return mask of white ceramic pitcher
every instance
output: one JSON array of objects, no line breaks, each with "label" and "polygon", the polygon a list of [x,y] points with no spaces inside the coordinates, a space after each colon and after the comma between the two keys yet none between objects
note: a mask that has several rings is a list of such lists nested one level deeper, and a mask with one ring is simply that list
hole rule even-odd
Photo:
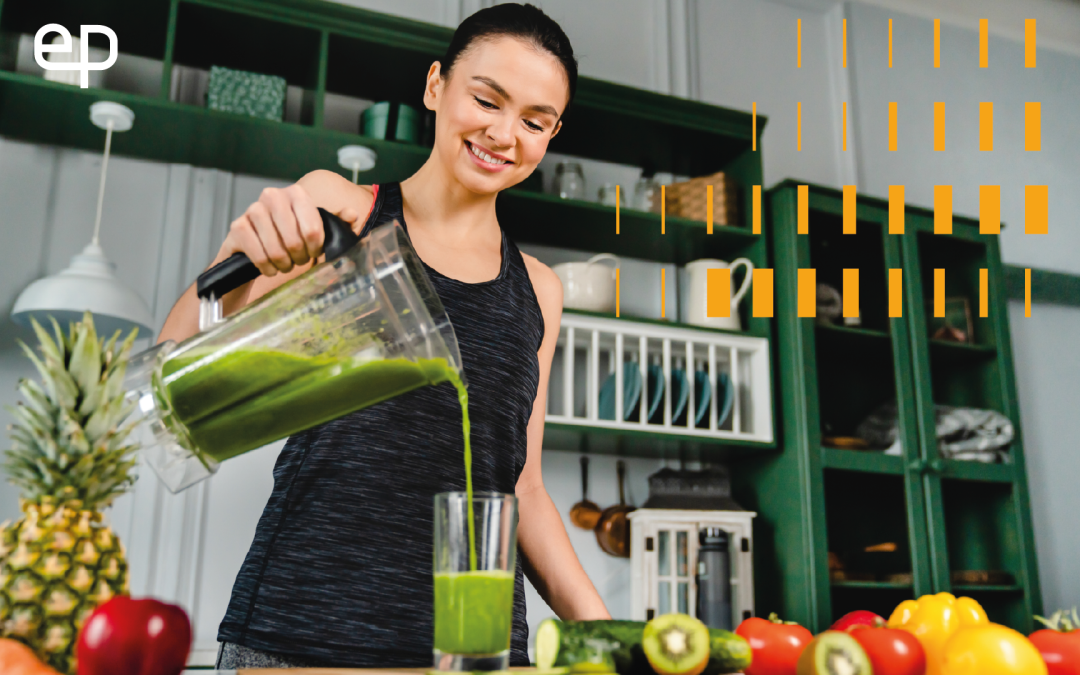
[{"label": "white ceramic pitcher", "polygon": [[[689,287],[687,309],[687,322],[695,325],[732,330],[742,330],[738,309],[739,304],[751,285],[754,266],[751,261],[745,258],[738,258],[731,262],[714,259],[702,259],[690,262],[686,265]],[[732,283],[733,294],[729,300],[731,309],[730,317],[707,317],[707,269],[730,269],[734,277],[734,269],[740,265],[746,266],[746,274],[740,287],[735,291]]]}]

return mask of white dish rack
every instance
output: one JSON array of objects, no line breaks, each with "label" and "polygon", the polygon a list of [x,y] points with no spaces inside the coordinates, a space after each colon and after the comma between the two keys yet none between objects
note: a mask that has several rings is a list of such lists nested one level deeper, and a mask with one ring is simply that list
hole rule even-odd
[{"label": "white dish rack", "polygon": [[[772,400],[769,339],[622,319],[564,313],[550,379],[546,420],[551,423],[767,443],[773,440]],[[616,369],[616,364],[636,362],[641,382],[641,395],[628,420],[617,413],[624,410],[625,366]],[[689,381],[685,419],[678,423],[672,418],[677,404],[672,395],[673,369],[683,369]],[[698,422],[692,412],[698,410],[693,371],[706,372],[711,392],[708,412]],[[649,421],[649,407],[655,395],[649,388],[648,365],[657,365],[662,369],[663,399]],[[614,375],[614,419],[602,419],[599,398],[604,381]],[[730,413],[723,420],[718,406],[717,381],[726,374],[734,393]]]}]

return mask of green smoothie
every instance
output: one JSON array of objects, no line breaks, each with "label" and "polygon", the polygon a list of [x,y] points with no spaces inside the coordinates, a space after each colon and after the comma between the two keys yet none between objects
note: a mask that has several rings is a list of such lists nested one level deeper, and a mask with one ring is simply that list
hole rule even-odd
[{"label": "green smoothie", "polygon": [[435,573],[434,578],[434,623],[435,627],[434,648],[444,653],[464,655],[489,655],[508,651],[510,643],[515,574],[511,571],[472,571],[458,573]]},{"label": "green smoothie", "polygon": [[426,384],[459,379],[456,372],[445,359],[421,359],[416,362],[405,359],[369,360],[300,355],[268,349],[240,348],[226,353],[192,350],[167,360],[163,368],[163,383],[177,418],[184,424],[193,443],[203,452],[219,461],[224,460],[385,400]]}]

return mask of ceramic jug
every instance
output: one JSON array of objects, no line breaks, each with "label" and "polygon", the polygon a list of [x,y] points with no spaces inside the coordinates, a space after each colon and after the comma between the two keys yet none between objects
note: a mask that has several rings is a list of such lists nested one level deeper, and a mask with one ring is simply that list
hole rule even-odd
[{"label": "ceramic jug", "polygon": [[[729,263],[723,260],[703,259],[691,262],[686,265],[689,289],[688,289],[685,319],[687,323],[713,328],[742,331],[738,310],[740,302],[750,287],[752,280],[753,264],[747,258],[739,258]],[[707,313],[708,301],[708,269],[730,269],[733,278],[735,268],[741,265],[745,266],[746,270],[745,277],[736,291],[732,280],[731,288],[733,292],[729,298],[725,298],[730,304],[730,317],[709,317]]]}]

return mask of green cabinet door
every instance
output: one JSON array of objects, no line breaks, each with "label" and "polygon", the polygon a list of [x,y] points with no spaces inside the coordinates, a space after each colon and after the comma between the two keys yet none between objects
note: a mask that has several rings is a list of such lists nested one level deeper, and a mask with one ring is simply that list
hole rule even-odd
[{"label": "green cabinet door", "polygon": [[[1033,629],[1032,615],[1042,612],[1010,341],[1008,311],[997,235],[980,235],[976,221],[955,218],[951,234],[935,234],[932,213],[910,213],[903,241],[904,277],[918,422],[933,589],[971,596],[983,605],[991,619],[1026,633]],[[1004,465],[944,458],[937,441],[936,405],[990,409],[1002,413],[1011,421],[1015,435]],[[944,316],[935,316],[935,284],[942,282],[941,303]],[[983,288],[986,293],[986,316],[981,316]]]}]

